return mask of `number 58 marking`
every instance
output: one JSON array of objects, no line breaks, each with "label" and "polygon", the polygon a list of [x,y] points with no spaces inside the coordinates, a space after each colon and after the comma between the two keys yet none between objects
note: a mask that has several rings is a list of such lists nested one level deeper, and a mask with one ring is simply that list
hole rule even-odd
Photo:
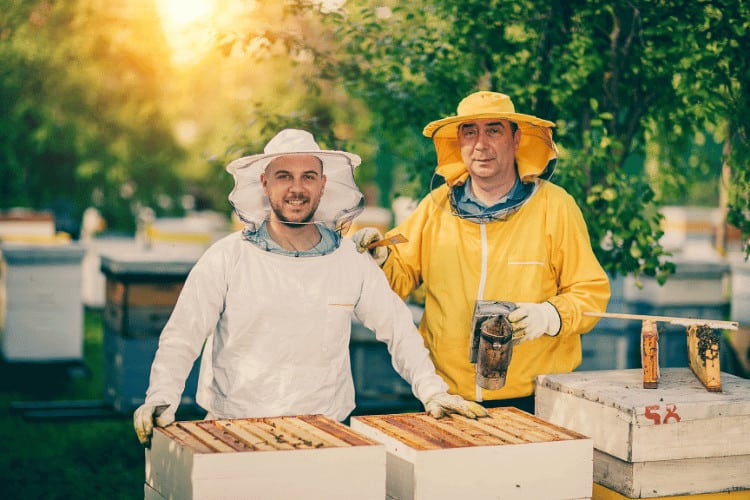
[{"label": "number 58 marking", "polygon": [[645,407],[645,417],[653,421],[655,425],[664,424],[669,423],[670,420],[674,420],[674,422],[680,422],[681,418],[677,412],[677,408],[675,404],[666,404],[664,410],[664,415],[662,418],[662,409],[660,405],[650,405]]}]

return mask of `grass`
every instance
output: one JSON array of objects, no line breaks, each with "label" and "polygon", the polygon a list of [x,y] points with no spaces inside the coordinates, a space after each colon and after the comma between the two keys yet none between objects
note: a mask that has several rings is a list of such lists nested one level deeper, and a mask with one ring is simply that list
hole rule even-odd
[{"label": "grass", "polygon": [[97,499],[143,499],[144,453],[134,433],[130,414],[110,417],[63,420],[29,420],[13,411],[11,406],[16,402],[101,400],[103,396],[102,316],[100,311],[86,310],[84,320],[84,361],[91,373],[72,375],[66,367],[48,364],[20,364],[0,362],[0,442],[3,450],[0,456],[0,499],[69,499],[74,498]]}]

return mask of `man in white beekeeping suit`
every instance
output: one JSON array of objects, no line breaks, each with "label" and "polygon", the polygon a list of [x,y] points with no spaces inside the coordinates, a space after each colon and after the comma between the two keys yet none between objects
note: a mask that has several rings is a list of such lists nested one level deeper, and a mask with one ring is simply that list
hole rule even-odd
[{"label": "man in white beekeeping suit", "polygon": [[207,411],[207,419],[246,418],[320,413],[342,422],[356,406],[348,349],[353,314],[387,346],[397,372],[408,382],[428,413],[437,419],[451,412],[474,418],[488,414],[482,406],[447,393],[447,385],[437,374],[408,308],[389,286],[380,268],[368,255],[358,252],[352,240],[341,238],[338,231],[360,213],[365,202],[354,181],[353,170],[361,161],[357,155],[343,151],[321,150],[309,132],[285,128],[266,145],[264,152],[235,160],[227,166],[236,183],[228,199],[246,227],[213,244],[194,265],[159,340],[144,404],[134,412],[134,425],[139,441],[148,446],[154,425],[165,426],[173,421],[187,377],[204,344],[196,402]]}]

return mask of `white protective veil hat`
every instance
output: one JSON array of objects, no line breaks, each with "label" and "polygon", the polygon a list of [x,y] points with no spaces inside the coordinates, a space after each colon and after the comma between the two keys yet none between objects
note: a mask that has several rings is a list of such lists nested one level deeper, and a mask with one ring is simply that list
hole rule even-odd
[{"label": "white protective veil hat", "polygon": [[268,218],[270,211],[269,201],[263,190],[260,177],[270,162],[277,157],[295,155],[314,156],[320,159],[326,179],[326,185],[312,222],[322,223],[335,230],[339,230],[362,212],[364,205],[364,197],[354,181],[354,170],[361,162],[361,158],[356,154],[335,150],[322,150],[316,142],[312,134],[306,131],[297,129],[284,129],[271,139],[265,147],[263,153],[242,157],[231,162],[225,169],[234,176],[235,185],[228,198],[239,218],[254,231]]}]

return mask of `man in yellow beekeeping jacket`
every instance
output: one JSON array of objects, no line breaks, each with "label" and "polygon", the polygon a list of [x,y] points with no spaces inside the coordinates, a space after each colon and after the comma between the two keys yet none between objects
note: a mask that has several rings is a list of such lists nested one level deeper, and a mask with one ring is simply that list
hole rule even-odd
[{"label": "man in yellow beekeeping jacket", "polygon": [[[502,93],[482,91],[467,96],[458,106],[457,115],[430,122],[422,133],[434,140],[438,162],[436,173],[446,181],[431,191],[405,221],[384,236],[403,234],[409,241],[391,247],[381,246],[369,250],[384,271],[394,291],[404,298],[422,284],[425,294],[425,312],[419,328],[439,374],[447,381],[450,392],[492,406],[515,406],[533,413],[534,378],[540,374],[573,371],[582,360],[580,335],[592,329],[598,319],[583,313],[605,311],[610,294],[609,281],[593,252],[585,221],[577,204],[565,190],[549,181],[557,159],[557,149],[552,137],[553,123],[530,115],[516,113],[510,98]],[[516,340],[504,387],[492,391],[476,384],[475,369],[469,358],[472,319],[477,301],[512,301],[517,308],[508,315]],[[372,228],[361,229],[352,236],[360,251],[383,236]]]}]

